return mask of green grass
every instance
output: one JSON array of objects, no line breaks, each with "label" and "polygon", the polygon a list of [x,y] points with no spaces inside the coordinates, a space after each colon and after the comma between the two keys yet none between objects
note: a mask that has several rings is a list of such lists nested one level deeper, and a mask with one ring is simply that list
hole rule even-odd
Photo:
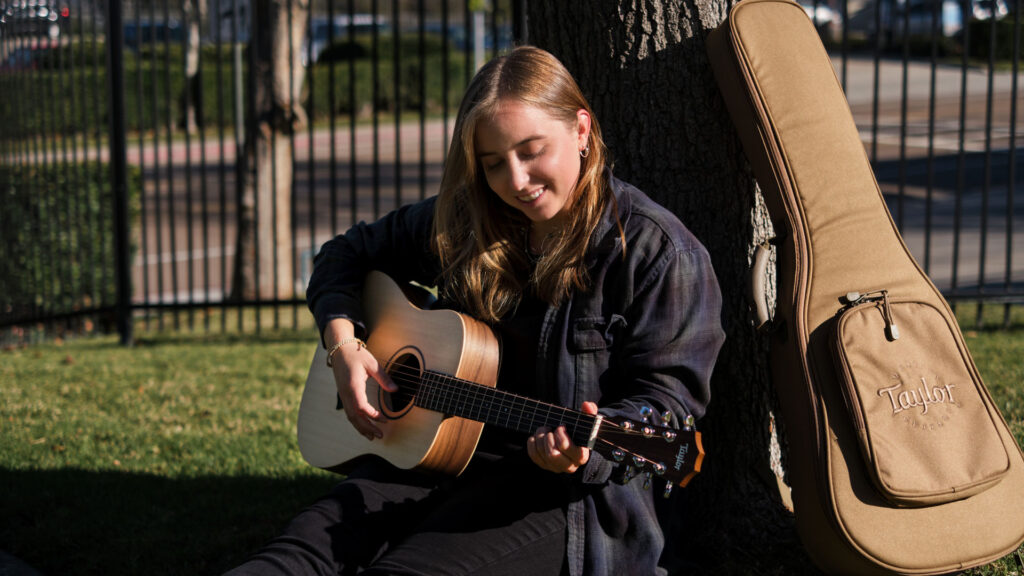
[{"label": "green grass", "polygon": [[[960,304],[956,309],[969,350],[996,404],[1009,424],[1011,430],[1020,445],[1024,447],[1024,306],[1012,307],[1008,327],[1005,319],[1003,306],[990,305],[982,307],[980,316],[976,304]],[[1024,557],[1024,546],[1020,546],[1015,554],[988,565],[964,573],[973,576],[1021,576],[1024,572],[1024,562],[1018,558]]]},{"label": "green grass", "polygon": [[[227,333],[220,333],[220,318],[211,318],[212,334],[204,333],[202,317],[193,333],[181,314],[181,331],[139,332],[134,348],[121,347],[114,336],[91,337],[0,351],[0,543],[0,548],[20,557],[45,574],[215,574],[235,565],[282,529],[295,512],[328,489],[338,478],[303,463],[294,440],[297,409],[316,338],[306,313],[297,329],[275,329],[272,315],[265,310],[260,335],[252,335],[253,316],[243,318],[247,332],[237,332],[237,317],[229,317]],[[1019,441],[1024,445],[1024,308],[1016,307],[1010,329],[1002,329],[1002,307],[986,308],[981,328],[976,328],[974,305],[958,307],[969,347],[993,395]],[[971,575],[1019,575],[1023,572],[1012,555],[994,564],[967,572]],[[283,326],[291,325],[291,310],[281,312]]]},{"label": "green grass", "polygon": [[283,526],[292,515],[338,479],[303,463],[294,442],[297,408],[316,337],[310,331],[263,333],[260,337],[234,334],[207,336],[171,334],[140,338],[133,349],[120,348],[115,337],[99,337],[0,352],[0,518],[0,546],[46,573],[163,574],[215,574],[239,562]]}]

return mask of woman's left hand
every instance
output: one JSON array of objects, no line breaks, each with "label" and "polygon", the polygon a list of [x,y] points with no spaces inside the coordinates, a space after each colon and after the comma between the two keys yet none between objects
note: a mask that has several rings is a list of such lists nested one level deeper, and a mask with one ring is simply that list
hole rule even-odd
[{"label": "woman's left hand", "polygon": [[[560,426],[553,431],[546,427],[539,428],[527,441],[527,448],[529,456],[533,462],[543,469],[558,473],[572,473],[588,462],[590,452],[588,448],[575,445],[566,432],[564,426]],[[586,414],[596,415],[598,411],[596,403],[591,402],[584,402],[581,411]]]}]

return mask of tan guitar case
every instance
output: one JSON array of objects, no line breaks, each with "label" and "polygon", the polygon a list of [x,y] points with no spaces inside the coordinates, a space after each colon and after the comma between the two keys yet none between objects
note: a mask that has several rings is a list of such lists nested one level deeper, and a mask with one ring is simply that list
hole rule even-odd
[{"label": "tan guitar case", "polygon": [[789,0],[743,0],[733,7],[724,23],[709,34],[707,45],[716,78],[764,196],[776,232],[777,306],[770,324],[772,373],[789,439],[789,478],[799,534],[812,559],[826,572],[840,574],[939,574],[988,563],[1012,552],[1024,539],[1024,457],[979,376],[950,307],[910,254],[887,210],[830,59],[804,9]]}]

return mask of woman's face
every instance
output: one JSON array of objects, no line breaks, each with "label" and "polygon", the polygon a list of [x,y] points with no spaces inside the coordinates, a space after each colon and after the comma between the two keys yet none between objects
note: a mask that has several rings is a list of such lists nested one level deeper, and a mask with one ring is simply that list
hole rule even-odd
[{"label": "woman's face", "polygon": [[495,114],[480,121],[476,128],[474,143],[477,159],[489,186],[504,202],[525,214],[531,220],[536,233],[549,233],[557,230],[565,219],[568,201],[579,177],[581,166],[580,152],[587,146],[591,116],[584,110],[579,110],[574,126],[553,117],[541,109],[515,100],[502,100],[498,105]]}]

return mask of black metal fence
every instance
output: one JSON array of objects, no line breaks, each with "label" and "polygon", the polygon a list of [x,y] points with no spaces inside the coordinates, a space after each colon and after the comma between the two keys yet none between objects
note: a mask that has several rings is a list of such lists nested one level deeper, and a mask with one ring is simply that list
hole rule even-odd
[{"label": "black metal fence", "polygon": [[[186,326],[203,331],[305,322],[301,298],[316,247],[351,224],[428,195],[437,187],[460,91],[478,65],[525,34],[524,0],[338,0],[292,1],[279,17],[262,14],[250,0],[0,0],[0,341],[28,341],[63,331],[119,330],[127,341],[135,324],[145,329]],[[1016,227],[1024,209],[1015,199],[1020,0],[844,0],[802,0],[828,45],[883,191],[910,248],[948,298],[1012,304],[1024,303],[1024,258],[1013,258],[1024,241]],[[250,42],[274,17],[288,19],[281,40],[289,43],[287,89],[302,107],[274,110],[299,129],[274,131],[264,145],[287,157],[266,171],[236,159],[255,156],[246,140],[259,132],[260,56]],[[248,206],[246,184],[290,191],[285,204]],[[251,261],[252,290],[241,292],[238,262]]]}]

